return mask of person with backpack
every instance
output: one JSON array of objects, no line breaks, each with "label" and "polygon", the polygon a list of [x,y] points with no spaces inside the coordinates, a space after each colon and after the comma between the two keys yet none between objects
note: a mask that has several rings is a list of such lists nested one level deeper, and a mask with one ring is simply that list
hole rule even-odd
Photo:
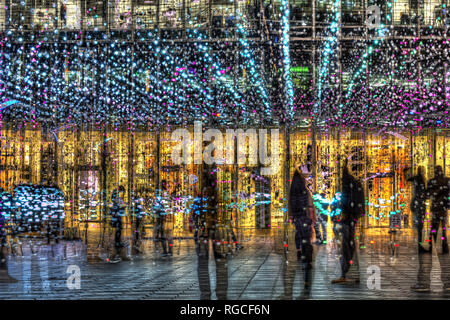
[{"label": "person with backpack", "polygon": [[306,185],[306,179],[297,169],[294,173],[292,180],[289,196],[289,217],[292,220],[296,230],[295,237],[295,242],[297,250],[297,259],[301,261],[304,272],[305,280],[305,289],[309,289],[311,285],[312,275],[312,267],[313,247],[311,242],[313,225],[315,224],[316,220],[315,212],[313,208],[313,203],[311,195]]},{"label": "person with backpack", "polygon": [[[342,250],[340,262],[341,264],[341,277],[332,281],[333,284],[342,283],[347,283],[351,281],[346,276],[352,264],[358,264],[357,259],[353,260],[356,252],[356,241],[355,236],[357,220],[364,214],[364,192],[361,183],[353,176],[349,172],[347,165],[346,163],[343,169],[340,207],[341,211],[340,224],[340,230],[342,241]],[[355,280],[355,282],[359,282],[359,275]]]}]

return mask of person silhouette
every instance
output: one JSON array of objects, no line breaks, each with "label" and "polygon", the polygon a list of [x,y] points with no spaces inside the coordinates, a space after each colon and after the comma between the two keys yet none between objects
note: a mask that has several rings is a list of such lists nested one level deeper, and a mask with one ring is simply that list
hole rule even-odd
[{"label": "person silhouette", "polygon": [[141,233],[143,229],[142,221],[146,215],[144,211],[144,205],[143,192],[137,192],[136,196],[133,196],[131,208],[131,216],[133,219],[134,226],[133,235],[133,251],[136,253],[141,253],[141,249],[140,246],[142,241],[142,237]]},{"label": "person silhouette", "polygon": [[[349,270],[351,265],[355,265],[359,268],[358,257],[356,247],[356,241],[355,237],[357,220],[364,214],[364,194],[361,183],[353,176],[349,173],[347,162],[344,165],[342,177],[341,199],[340,203],[341,215],[339,223],[342,242],[342,252],[340,261],[341,265],[341,277],[332,281],[333,284],[340,283],[346,283],[350,281],[346,276]],[[359,274],[354,282],[359,283]]]},{"label": "person silhouette", "polygon": [[[295,243],[295,231],[291,232],[295,226],[286,222],[282,230],[281,231],[280,236],[274,240],[278,242],[275,245],[275,252],[281,255],[280,266],[283,289],[282,294],[275,298],[277,299],[282,300],[291,300],[294,298],[293,294],[296,275],[299,268],[297,254],[297,250],[290,250],[289,243]],[[303,290],[300,296],[296,297],[296,299],[308,299],[311,294],[311,283],[303,282]],[[305,271],[302,264],[300,272],[305,276]],[[308,275],[309,281],[314,277]]]},{"label": "person silhouette", "polygon": [[432,240],[432,236],[436,242],[438,233],[440,226],[442,229],[442,249],[443,253],[448,253],[448,245],[446,233],[446,227],[447,213],[449,206],[449,188],[450,180],[443,175],[443,171],[441,166],[437,166],[435,170],[435,176],[428,181],[427,185],[426,194],[427,198],[432,198],[431,210],[432,214],[431,231],[429,239]]},{"label": "person silhouette", "polygon": [[293,290],[297,266],[295,262],[296,262],[295,251],[289,250],[285,250],[281,260],[281,269],[283,284],[283,295],[278,299],[285,300],[293,300]]},{"label": "person silhouette", "polygon": [[122,217],[125,216],[125,206],[124,199],[125,189],[123,186],[119,186],[118,190],[114,190],[112,197],[112,220],[111,218],[112,227],[115,228],[114,247],[115,245],[115,255],[113,258],[112,262],[117,262],[121,261],[120,255],[123,247],[122,238],[122,232],[123,226]]},{"label": "person silhouette", "polygon": [[216,269],[216,295],[219,300],[226,300],[228,292],[228,255],[227,255],[231,238],[230,229],[224,226],[224,221],[220,216],[218,210],[217,179],[217,171],[215,166],[204,164],[202,171],[201,183],[202,191],[197,198],[200,202],[197,201],[194,214],[198,216],[196,218],[195,244],[198,261],[198,266],[197,270],[201,300],[211,300],[211,289],[209,273],[209,262],[210,244],[212,241],[212,248]]},{"label": "person silhouette", "polygon": [[14,283],[18,282],[18,280],[10,276],[8,272],[7,260],[8,254],[7,240],[8,230],[7,225],[10,218],[11,212],[11,195],[7,192],[0,188],[0,283]]},{"label": "person silhouette", "polygon": [[[423,227],[425,216],[426,207],[425,202],[425,180],[423,174],[423,167],[419,166],[417,171],[417,175],[411,177],[406,180],[413,183],[413,190],[412,199],[410,204],[410,208],[413,215],[413,219],[415,228],[417,232],[418,248],[419,252],[428,252],[423,246],[422,237]],[[405,171],[409,169],[407,168]]]},{"label": "person silhouette", "polygon": [[154,236],[155,242],[160,242],[163,250],[162,257],[172,256],[173,252],[171,228],[172,228],[170,216],[171,211],[170,202],[170,198],[166,184],[166,180],[162,180],[161,190],[157,190],[153,205],[153,210],[156,220],[154,232]]},{"label": "person silhouette", "polygon": [[306,185],[306,180],[303,174],[301,174],[298,168],[297,168],[293,176],[289,196],[288,206],[290,219],[293,223],[296,229],[295,236],[295,241],[297,252],[297,259],[301,261],[304,276],[305,292],[309,292],[312,283],[313,247],[311,242],[313,226],[316,222],[315,210],[313,208],[313,203],[311,195]]},{"label": "person silhouette", "polygon": [[317,222],[314,226],[316,237],[316,244],[327,244],[327,234],[328,212],[329,202],[326,198],[325,192],[320,194],[315,194],[314,196],[317,200],[313,202],[318,213],[317,216]]},{"label": "person silhouette", "polygon": [[431,230],[429,238],[430,244],[429,254],[422,252],[419,253],[419,269],[417,279],[417,283],[410,288],[418,292],[430,292],[430,284],[432,265],[432,259],[431,255],[433,246],[436,245],[437,254],[441,270],[441,280],[443,284],[443,288],[444,292],[450,292],[450,258],[447,237],[446,226],[448,222],[447,212],[449,207],[449,201],[450,179],[444,176],[441,165],[435,168],[435,176],[428,181],[425,193],[426,198],[432,198],[431,210],[432,214],[430,226]]}]

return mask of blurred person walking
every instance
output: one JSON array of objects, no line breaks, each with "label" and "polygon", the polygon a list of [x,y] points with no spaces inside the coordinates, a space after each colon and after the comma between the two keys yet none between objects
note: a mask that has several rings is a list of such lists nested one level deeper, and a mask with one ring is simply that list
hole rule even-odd
[{"label": "blurred person walking", "polygon": [[115,235],[114,239],[115,249],[116,252],[112,262],[118,262],[122,260],[120,256],[123,246],[122,240],[122,236],[123,224],[122,219],[125,215],[125,205],[124,198],[125,190],[123,186],[119,186],[118,190],[113,190],[112,201],[112,221],[111,219],[112,226],[115,230]]},{"label": "blurred person walking", "polygon": [[297,250],[297,259],[301,262],[304,275],[305,288],[308,292],[311,288],[313,261],[313,247],[311,242],[313,226],[316,222],[316,218],[311,195],[306,185],[306,180],[303,174],[300,173],[298,167],[293,176],[290,189],[288,205],[289,205],[289,217],[292,220],[296,230],[295,235],[295,242]]},{"label": "blurred person walking", "polygon": [[170,220],[170,197],[168,192],[166,180],[162,180],[161,186],[161,190],[157,190],[153,206],[153,212],[155,216],[156,220],[154,232],[154,236],[155,242],[160,242],[163,250],[162,255],[164,257],[168,256],[172,256],[173,252],[173,246],[171,240],[170,227],[171,229]]},{"label": "blurred person walking", "polygon": [[342,249],[340,261],[341,265],[341,277],[332,281],[332,284],[353,282],[346,277],[351,265],[356,265],[358,268],[358,274],[354,282],[359,283],[359,269],[358,254],[356,248],[356,241],[355,236],[357,220],[364,214],[364,192],[361,184],[355,177],[350,174],[346,162],[343,169],[340,208],[341,208],[339,225],[338,229],[341,234],[342,244]]},{"label": "blurred person walking", "polygon": [[142,239],[143,227],[143,219],[145,218],[144,205],[143,193],[139,193],[133,197],[132,201],[131,214],[133,221],[134,225],[133,230],[133,248],[136,253],[142,253],[140,246]]},{"label": "blurred person walking", "polygon": [[447,233],[449,201],[450,193],[450,179],[444,176],[441,165],[435,168],[435,176],[429,180],[425,192],[427,198],[432,198],[431,209],[432,215],[431,219],[430,246],[429,254],[419,253],[419,268],[417,284],[411,287],[412,290],[420,292],[429,292],[432,266],[432,260],[431,255],[433,246],[436,246],[436,249],[441,271],[441,280],[443,284],[443,288],[444,292],[450,292],[450,259]]},{"label": "blurred person walking", "polygon": [[200,292],[200,299],[205,300],[210,300],[212,294],[210,281],[209,266],[210,248],[211,246],[216,269],[216,297],[220,300],[226,300],[228,289],[228,267],[227,265],[229,248],[228,244],[231,237],[230,229],[226,226],[223,215],[220,216],[218,208],[218,201],[217,170],[215,165],[206,165],[202,168],[201,185],[202,191],[197,195],[193,209],[196,230],[194,235],[196,251],[198,259],[198,265],[197,269]]},{"label": "blurred person walking", "polygon": [[[425,180],[423,174],[423,167],[419,166],[417,171],[417,175],[409,177],[407,181],[412,183],[413,186],[412,199],[410,203],[410,207],[413,217],[414,224],[417,234],[418,247],[419,253],[423,253],[428,252],[423,246],[423,228],[425,216],[426,207],[425,202],[426,199],[425,194]],[[406,168],[405,171],[406,172],[409,168]]]},{"label": "blurred person walking", "polygon": [[327,234],[328,212],[329,202],[326,198],[325,192],[320,194],[314,194],[314,205],[318,213],[316,213],[317,217],[317,223],[314,224],[314,228],[316,237],[316,244],[327,244]]}]

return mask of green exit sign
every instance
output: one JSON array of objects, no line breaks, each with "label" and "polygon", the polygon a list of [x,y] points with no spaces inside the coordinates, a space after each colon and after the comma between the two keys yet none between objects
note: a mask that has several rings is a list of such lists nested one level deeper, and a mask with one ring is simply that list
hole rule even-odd
[{"label": "green exit sign", "polygon": [[293,73],[308,73],[309,70],[308,67],[303,67],[297,66],[299,67],[291,67],[290,71]]}]

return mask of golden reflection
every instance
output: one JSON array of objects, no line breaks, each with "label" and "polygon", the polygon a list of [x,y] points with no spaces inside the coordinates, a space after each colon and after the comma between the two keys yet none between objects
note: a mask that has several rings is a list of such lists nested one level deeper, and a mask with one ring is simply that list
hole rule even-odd
[{"label": "golden reflection", "polygon": [[[363,182],[366,195],[366,212],[365,227],[389,227],[389,214],[401,213],[405,224],[409,224],[411,217],[409,210],[411,187],[406,181],[404,170],[410,167],[415,174],[419,165],[424,167],[426,180],[432,178],[436,164],[442,166],[447,176],[450,169],[450,164],[446,157],[450,139],[449,130],[425,130],[417,134],[388,132],[337,130],[321,131],[309,129],[287,131],[283,128],[280,132],[280,159],[278,173],[272,176],[262,176],[258,165],[227,164],[218,166],[219,221],[230,226],[249,229],[279,228],[286,219],[287,191],[295,168],[301,166],[307,175],[311,192],[324,193],[329,200],[339,188],[339,176],[344,160],[348,161],[351,172]],[[30,127],[19,130],[5,128],[1,131],[0,148],[0,187],[12,192],[12,186],[24,183],[56,185],[65,193],[66,226],[75,228],[83,221],[101,221],[114,189],[124,186],[127,204],[136,196],[145,198],[144,207],[148,212],[156,189],[165,181],[172,197],[173,227],[177,230],[188,230],[190,222],[189,207],[200,188],[198,180],[200,168],[197,164],[175,165],[170,158],[175,143],[171,139],[171,131],[146,131],[116,130],[103,127],[80,130],[64,126],[52,132]],[[249,150],[249,140],[244,147]]]}]

